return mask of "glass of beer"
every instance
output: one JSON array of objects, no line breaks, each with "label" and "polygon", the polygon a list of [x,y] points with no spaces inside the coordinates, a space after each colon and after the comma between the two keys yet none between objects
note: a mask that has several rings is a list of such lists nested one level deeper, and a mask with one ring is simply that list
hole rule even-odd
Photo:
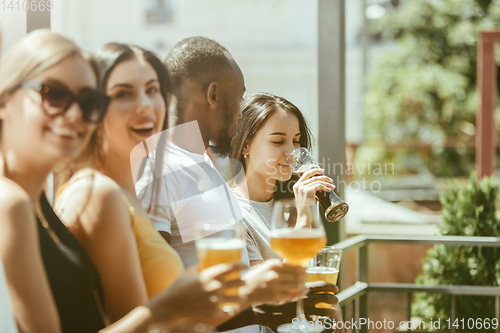
[{"label": "glass of beer", "polygon": [[[307,277],[307,282],[324,281],[333,284],[337,284],[338,277],[341,257],[343,251],[332,246],[330,246],[322,249],[316,257],[310,260],[309,264],[306,271]],[[330,308],[332,305],[325,303],[317,303],[316,308]],[[320,316],[315,317],[323,320],[329,317]]]},{"label": "glass of beer", "polygon": [[[207,222],[207,220],[196,224],[196,237],[195,244],[197,253],[199,269],[200,271],[212,266],[220,264],[233,264],[242,262],[243,249],[246,245],[244,238],[244,228],[241,223],[232,221],[232,224],[223,224],[218,221]],[[240,308],[240,304],[231,302],[219,303],[220,308],[225,312],[232,314]],[[225,282],[239,279],[239,272],[235,272],[225,276]],[[238,296],[238,288],[232,288],[225,291],[225,296]]]},{"label": "glass of beer", "polygon": [[310,260],[306,273],[307,273],[307,282],[324,281],[329,283],[336,284],[337,282],[339,272],[340,262],[342,254],[342,250],[336,248],[332,246],[324,248],[319,252],[317,256]]},{"label": "glass of beer", "polygon": [[[271,224],[271,234],[270,245],[274,252],[288,263],[293,265],[306,266],[311,258],[313,258],[326,244],[326,234],[321,221],[320,221],[316,212],[316,205],[315,200],[310,199],[297,203],[294,199],[278,200],[274,206]],[[277,332],[307,332],[308,323],[305,317],[303,303],[302,299],[297,301],[297,320],[294,320],[292,324],[286,324],[279,327]]]},{"label": "glass of beer", "polygon": [[[325,213],[325,218],[330,222],[336,222],[345,216],[348,211],[348,204],[343,201],[334,191],[329,192],[321,191],[316,191],[316,197],[320,203]],[[320,169],[319,165],[309,151],[306,148],[302,147],[294,150],[287,158],[287,162],[291,168],[293,173],[299,178],[306,172],[315,169]]]}]

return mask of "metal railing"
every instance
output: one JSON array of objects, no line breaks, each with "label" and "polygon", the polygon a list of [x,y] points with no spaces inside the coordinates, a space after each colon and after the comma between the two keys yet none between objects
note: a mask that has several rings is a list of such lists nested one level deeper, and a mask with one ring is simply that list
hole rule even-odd
[{"label": "metal railing", "polygon": [[[352,250],[358,250],[357,276],[355,284],[343,290],[337,294],[341,307],[345,307],[348,303],[354,302],[353,321],[359,322],[360,318],[368,319],[368,295],[372,292],[385,292],[406,293],[408,298],[407,316],[409,322],[411,315],[411,304],[412,294],[416,292],[439,293],[451,295],[451,309],[450,318],[453,323],[456,318],[455,298],[460,295],[479,296],[495,296],[495,318],[500,319],[500,287],[486,286],[435,285],[431,286],[401,283],[369,283],[369,255],[368,246],[372,243],[415,244],[440,244],[454,246],[500,247],[500,237],[478,237],[456,236],[382,236],[358,235],[337,243],[335,247],[343,250],[343,255]],[[368,332],[367,324],[353,330],[362,333]],[[455,333],[455,327],[451,326],[451,332]],[[500,324],[495,332],[500,333]]]}]

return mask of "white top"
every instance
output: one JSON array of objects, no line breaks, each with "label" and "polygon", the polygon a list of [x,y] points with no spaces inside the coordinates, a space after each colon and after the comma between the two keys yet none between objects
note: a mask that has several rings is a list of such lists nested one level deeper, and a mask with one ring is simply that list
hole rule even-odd
[{"label": "white top", "polygon": [[273,258],[279,258],[273,251],[270,245],[271,231],[271,223],[273,208],[275,203],[274,198],[267,202],[260,202],[252,201],[242,197],[239,188],[235,188],[233,191],[236,196],[241,208],[243,212],[243,222],[247,229],[246,239],[249,258],[250,261],[257,260],[265,260]]},{"label": "white top", "polygon": [[[154,162],[155,154],[150,154],[143,175],[135,184],[137,196],[147,210],[157,230],[171,233],[171,245],[180,255],[186,268],[197,263],[195,244],[195,227],[197,223],[214,221],[229,225],[234,221],[240,221],[242,216],[237,199],[213,165],[207,154],[197,154],[183,149],[171,142],[167,142],[164,157],[160,178],[152,181],[152,166]],[[248,263],[248,257],[245,250],[245,263]],[[153,183],[159,188],[154,189]],[[158,194],[153,197],[153,191]]]},{"label": "white top", "polygon": [[5,276],[4,271],[3,264],[0,257],[0,332],[5,333],[16,333],[18,332],[14,317],[13,316],[12,308]]},{"label": "white top", "polygon": [[[215,221],[230,224],[232,220],[241,221],[242,215],[238,202],[229,187],[214,166],[207,153],[197,154],[182,148],[170,141],[166,142],[161,170],[154,170],[156,177],[152,175],[156,156],[154,152],[148,155],[143,173],[135,184],[136,193],[143,206],[148,212],[150,218],[157,230],[167,232],[171,234],[170,244],[179,254],[186,268],[198,263],[195,245],[194,227],[197,223]],[[174,131],[189,133],[189,138],[198,151],[204,151],[204,146],[198,125],[196,121],[173,127]],[[226,332],[237,333],[254,333],[259,332],[259,325],[251,325]],[[243,254],[242,262],[249,266],[248,254],[245,246]],[[157,144],[146,142],[150,151],[154,151]],[[168,134],[172,129],[168,129],[166,138]]]}]

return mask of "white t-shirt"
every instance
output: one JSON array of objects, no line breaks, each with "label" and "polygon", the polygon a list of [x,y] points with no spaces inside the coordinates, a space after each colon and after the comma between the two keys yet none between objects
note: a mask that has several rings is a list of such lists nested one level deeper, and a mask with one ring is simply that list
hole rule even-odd
[{"label": "white t-shirt", "polygon": [[248,253],[250,261],[257,260],[265,260],[273,258],[281,258],[275,254],[270,245],[271,231],[271,222],[274,203],[274,199],[267,202],[257,202],[246,199],[238,195],[239,188],[232,190],[236,195],[241,208],[243,212],[243,223],[247,229],[246,234],[246,240]]},{"label": "white t-shirt", "polygon": [[0,257],[0,332],[5,333],[16,333],[18,332],[16,324],[14,319],[9,295],[5,276],[4,271],[3,264]]},{"label": "white t-shirt", "polygon": [[[166,142],[161,170],[154,170],[156,155],[154,151],[147,156],[144,172],[135,184],[136,193],[143,206],[148,212],[149,217],[157,230],[170,233],[171,237],[170,244],[179,254],[186,268],[198,263],[195,245],[194,227],[196,223],[216,221],[230,224],[233,220],[242,221],[242,215],[238,202],[231,190],[214,166],[207,154],[197,154],[182,148],[170,141]],[[205,150],[197,122],[190,122],[175,127],[174,130],[188,132],[193,145],[197,147],[197,151]],[[254,333],[259,332],[259,325],[252,325],[226,332],[234,333]],[[146,144],[151,152],[155,150],[158,142],[150,139]],[[242,262],[249,266],[248,252],[244,247]]]},{"label": "white t-shirt", "polygon": [[[213,165],[207,154],[197,154],[183,149],[171,142],[166,143],[161,173],[161,177],[152,180],[152,165],[154,165],[155,154],[150,154],[142,176],[135,184],[136,192],[144,207],[148,210],[149,216],[157,230],[171,233],[171,245],[180,255],[185,267],[197,264],[197,256],[194,242],[195,238],[195,223],[214,221],[229,225],[234,221],[241,221],[242,215],[236,198]],[[245,254],[244,262],[248,264],[248,256],[244,250]]]}]

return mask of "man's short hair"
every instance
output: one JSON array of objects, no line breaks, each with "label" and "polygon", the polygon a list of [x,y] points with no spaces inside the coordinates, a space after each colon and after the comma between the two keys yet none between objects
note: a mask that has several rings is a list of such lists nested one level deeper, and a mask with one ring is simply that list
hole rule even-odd
[{"label": "man's short hair", "polygon": [[172,91],[178,91],[184,79],[193,79],[202,84],[207,85],[233,69],[227,57],[229,54],[228,50],[215,41],[205,37],[197,36],[184,39],[176,44],[168,54],[164,62],[170,76]]}]

